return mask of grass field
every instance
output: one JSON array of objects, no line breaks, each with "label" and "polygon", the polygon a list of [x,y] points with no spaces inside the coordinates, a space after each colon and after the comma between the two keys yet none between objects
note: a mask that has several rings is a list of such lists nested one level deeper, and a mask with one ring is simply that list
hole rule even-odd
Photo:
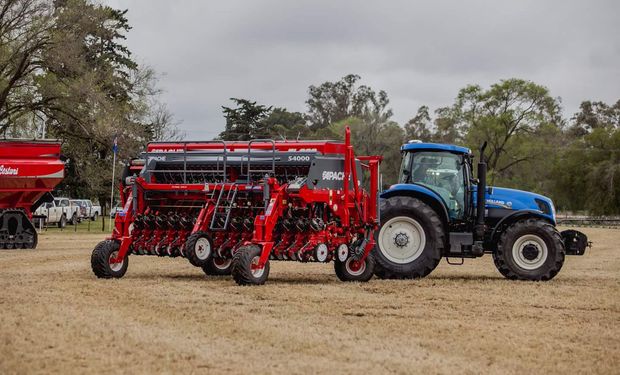
[{"label": "grass field", "polygon": [[442,264],[429,278],[413,281],[384,281],[374,279],[364,284],[339,283],[331,265],[302,264],[291,262],[273,262],[268,283],[261,287],[239,287],[229,278],[208,278],[183,259],[132,256],[126,276],[119,280],[96,280],[90,269],[90,250],[102,237],[101,233],[45,232],[40,238],[38,250],[0,251],[0,374],[25,373],[223,373],[456,373],[620,373],[620,230],[584,229],[596,246],[583,257],[568,257],[561,272],[552,282],[540,283],[506,281],[496,271],[489,256],[457,266]]}]

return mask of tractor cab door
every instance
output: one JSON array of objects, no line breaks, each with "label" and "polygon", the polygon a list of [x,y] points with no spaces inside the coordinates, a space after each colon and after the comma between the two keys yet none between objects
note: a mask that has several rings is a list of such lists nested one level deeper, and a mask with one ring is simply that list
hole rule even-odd
[{"label": "tractor cab door", "polygon": [[451,220],[459,220],[464,218],[466,211],[465,201],[466,191],[465,164],[461,155],[443,151],[419,151],[415,152],[407,152],[403,159],[403,167],[400,179],[400,183],[412,183],[421,185],[435,192],[443,199],[449,214]]}]

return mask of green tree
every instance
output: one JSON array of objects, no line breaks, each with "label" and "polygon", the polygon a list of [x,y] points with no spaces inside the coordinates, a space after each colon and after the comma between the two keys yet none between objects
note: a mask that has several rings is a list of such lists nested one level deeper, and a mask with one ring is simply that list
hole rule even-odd
[{"label": "green tree", "polygon": [[418,110],[415,116],[406,123],[404,127],[407,140],[419,140],[425,142],[430,142],[433,137],[433,125],[429,111],[428,106],[421,106]]},{"label": "green tree", "polygon": [[217,138],[229,141],[245,141],[255,139],[268,138],[272,135],[262,122],[271,114],[272,107],[267,107],[263,105],[259,105],[254,101],[244,99],[230,98],[237,106],[234,108],[222,106],[226,122],[225,129]]},{"label": "green tree", "polygon": [[37,85],[36,78],[42,66],[42,59],[45,51],[51,43],[50,32],[52,25],[52,8],[49,3],[36,0],[3,0],[0,4],[0,134],[6,134],[11,129],[10,135],[20,135],[20,128],[14,124],[23,125],[24,116],[30,115],[27,120],[31,122],[35,120],[32,114],[47,104],[37,93]]},{"label": "green tree", "polygon": [[272,138],[281,139],[300,139],[312,137],[312,133],[310,129],[307,125],[303,114],[299,112],[290,112],[284,108],[279,107],[273,109],[266,118],[261,121],[262,126]]},{"label": "green tree", "polygon": [[310,85],[309,90],[309,97],[306,103],[308,108],[307,119],[313,130],[323,129],[334,123],[350,117],[355,117],[366,120],[374,118],[381,122],[387,122],[392,117],[392,110],[387,108],[389,100],[386,92],[382,90],[377,92],[365,85],[356,85],[362,77],[350,73],[337,82],[325,82],[318,86]]},{"label": "green tree", "polygon": [[553,195],[559,208],[574,211],[585,210],[595,214],[618,214],[620,210],[620,156],[620,118],[619,114],[620,100],[613,105],[608,105],[601,102],[583,101],[580,107],[580,112],[576,113],[564,137],[566,145],[560,152],[560,156],[556,161],[550,179],[553,186]]}]

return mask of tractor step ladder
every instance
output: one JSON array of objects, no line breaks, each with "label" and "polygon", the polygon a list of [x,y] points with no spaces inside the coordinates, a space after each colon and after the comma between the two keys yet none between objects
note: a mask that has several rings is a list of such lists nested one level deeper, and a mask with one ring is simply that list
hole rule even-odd
[{"label": "tractor step ladder", "polygon": [[218,198],[216,202],[210,225],[210,230],[215,231],[222,231],[227,230],[229,224],[233,206],[238,192],[238,185],[235,184],[231,189],[224,189],[224,183],[220,187]]}]

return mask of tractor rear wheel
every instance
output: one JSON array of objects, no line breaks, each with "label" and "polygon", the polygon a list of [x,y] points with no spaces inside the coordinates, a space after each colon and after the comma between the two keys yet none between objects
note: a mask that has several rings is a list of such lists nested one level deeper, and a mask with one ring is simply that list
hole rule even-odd
[{"label": "tractor rear wheel", "polygon": [[564,265],[565,251],[561,236],[554,226],[544,221],[535,219],[528,219],[519,221],[509,226],[502,234],[497,244],[496,250],[493,254],[494,262],[499,272],[508,279],[519,280],[544,281],[553,279]]},{"label": "tractor rear wheel", "polygon": [[335,273],[340,280],[346,282],[356,281],[361,282],[367,282],[372,278],[375,267],[375,259],[372,253],[370,253],[363,262],[357,261],[351,257],[348,258],[343,262],[335,258],[334,263]]},{"label": "tractor rear wheel", "polygon": [[204,267],[208,265],[213,255],[213,243],[211,238],[206,232],[196,232],[189,236],[185,244],[184,254],[191,264],[197,267]]},{"label": "tractor rear wheel", "polygon": [[401,196],[387,198],[380,201],[381,226],[375,235],[377,245],[373,251],[378,265],[377,274],[380,278],[392,278],[396,279],[425,277],[433,271],[439,263],[443,252],[445,235],[442,222],[438,214],[429,206],[416,198]]},{"label": "tractor rear wheel", "polygon": [[91,267],[93,271],[98,278],[119,278],[123,277],[127,270],[128,266],[128,259],[127,255],[120,263],[111,263],[111,260],[117,257],[120,245],[117,241],[109,240],[105,240],[96,245],[91,256]]},{"label": "tractor rear wheel", "polygon": [[233,255],[231,272],[233,277],[237,284],[242,285],[262,285],[266,282],[270,269],[269,261],[266,262],[263,268],[257,268],[261,255],[262,251],[260,247],[255,245],[247,245],[239,248]]},{"label": "tractor rear wheel", "polygon": [[206,266],[202,267],[202,268],[206,275],[219,276],[230,275],[232,267],[232,258],[215,257],[214,255],[211,259]]}]

